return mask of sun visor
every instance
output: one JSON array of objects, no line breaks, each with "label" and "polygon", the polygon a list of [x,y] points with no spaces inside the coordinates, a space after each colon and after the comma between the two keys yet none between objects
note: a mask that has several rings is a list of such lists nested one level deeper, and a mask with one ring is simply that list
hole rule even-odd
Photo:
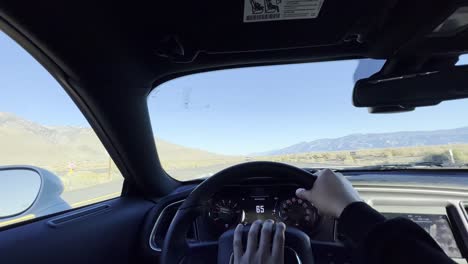
[{"label": "sun visor", "polygon": [[199,45],[199,49],[208,52],[237,52],[280,49],[334,45],[343,42],[361,32],[370,31],[369,27],[377,24],[370,22],[369,16],[376,17],[381,17],[379,10],[384,1],[378,4],[371,0],[359,1],[319,0],[251,0],[219,1],[212,0],[203,2],[204,8],[197,7],[193,10],[198,18],[202,18],[202,24],[193,24],[191,28],[186,28],[186,34],[193,36],[191,40]]}]

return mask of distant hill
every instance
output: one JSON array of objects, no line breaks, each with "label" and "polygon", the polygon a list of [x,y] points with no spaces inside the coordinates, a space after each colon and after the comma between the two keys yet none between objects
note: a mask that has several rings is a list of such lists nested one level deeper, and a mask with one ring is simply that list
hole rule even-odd
[{"label": "distant hill", "polygon": [[354,134],[342,137],[329,139],[322,139],[306,142],[301,142],[284,148],[256,154],[264,156],[271,155],[279,155],[300,153],[322,151],[335,151],[380,148],[436,145],[463,143],[468,143],[468,127],[464,127],[454,129],[427,131],[403,132],[384,133],[364,134]]},{"label": "distant hill", "polygon": [[25,164],[49,166],[55,166],[59,165],[63,166],[69,162],[83,161],[104,162],[109,159],[107,153],[100,143],[96,136],[90,128],[70,127],[47,127],[30,121],[8,113],[0,113],[0,164]]},{"label": "distant hill", "polygon": [[[107,167],[109,156],[92,129],[88,128],[67,126],[48,127],[25,119],[9,113],[0,112],[0,165],[15,164],[23,164],[34,165],[44,167],[53,167],[61,170],[65,170],[68,162],[94,164],[102,164]],[[157,139],[159,152],[162,153],[163,162],[169,162],[224,159],[224,156],[196,149],[184,147],[161,140]]]}]

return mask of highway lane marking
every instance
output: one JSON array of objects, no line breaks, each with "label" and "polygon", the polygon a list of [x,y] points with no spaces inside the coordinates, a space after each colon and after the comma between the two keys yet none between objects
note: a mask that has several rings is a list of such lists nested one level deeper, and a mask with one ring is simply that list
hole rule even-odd
[{"label": "highway lane marking", "polygon": [[108,199],[114,198],[118,196],[120,196],[121,192],[116,192],[114,193],[113,193],[105,195],[90,199],[75,203],[74,203],[70,206],[73,208],[79,207],[85,205],[87,205],[98,202]]},{"label": "highway lane marking", "polygon": [[0,222],[0,227],[1,227],[13,224],[24,221],[29,220],[35,218],[35,215],[33,214],[27,214],[29,215],[24,215],[24,216],[2,222]]}]

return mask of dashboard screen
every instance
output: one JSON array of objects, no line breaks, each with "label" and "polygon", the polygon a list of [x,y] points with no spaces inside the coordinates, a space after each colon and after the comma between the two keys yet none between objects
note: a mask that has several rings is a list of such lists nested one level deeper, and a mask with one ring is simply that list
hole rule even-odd
[{"label": "dashboard screen", "polygon": [[243,198],[242,204],[245,212],[245,217],[242,222],[246,224],[254,222],[256,220],[261,220],[274,219],[276,218],[275,211],[275,206],[279,197],[271,197],[265,196],[263,197],[251,197]]},{"label": "dashboard screen", "polygon": [[416,223],[430,234],[432,237],[440,246],[449,257],[454,258],[462,258],[462,256],[454,238],[452,230],[449,223],[446,215],[415,214],[386,213],[383,214],[388,218],[403,217],[411,220]]}]

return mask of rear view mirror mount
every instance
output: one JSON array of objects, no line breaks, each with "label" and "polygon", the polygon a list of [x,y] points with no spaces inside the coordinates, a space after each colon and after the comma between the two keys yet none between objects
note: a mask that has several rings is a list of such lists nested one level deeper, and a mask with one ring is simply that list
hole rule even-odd
[{"label": "rear view mirror mount", "polygon": [[411,111],[418,107],[437,105],[443,101],[466,98],[468,98],[468,66],[456,66],[444,70],[436,71],[428,71],[404,75],[390,76],[381,76],[377,74],[368,78],[362,79],[356,82],[353,93],[353,104],[357,107],[367,107],[370,113],[394,113]]}]

